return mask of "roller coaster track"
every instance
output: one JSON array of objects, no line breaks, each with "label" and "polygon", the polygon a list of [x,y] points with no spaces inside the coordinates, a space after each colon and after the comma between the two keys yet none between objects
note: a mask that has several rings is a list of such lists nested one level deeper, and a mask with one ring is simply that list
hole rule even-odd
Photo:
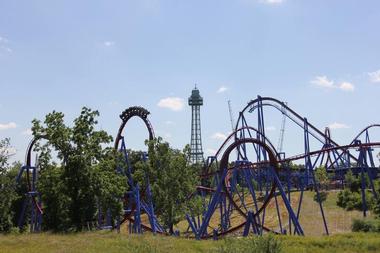
[{"label": "roller coaster track", "polygon": [[[147,116],[151,113],[143,107],[133,106],[135,107],[130,107],[122,112],[120,118],[122,121],[115,139],[114,148],[117,152],[120,148],[126,148],[123,135],[123,132],[126,126],[127,122],[131,119],[135,117],[140,119],[144,122],[149,134],[149,140],[153,140],[155,136],[154,135],[154,131],[152,126]],[[157,219],[154,214],[153,207],[141,200],[141,207],[148,215],[150,217],[151,227],[145,224],[141,223],[140,226],[146,230],[151,231],[157,233],[165,233],[164,229],[159,225]],[[134,206],[130,213],[125,215],[124,216],[120,223],[121,226],[124,222],[128,220],[133,223],[137,222],[132,217],[133,213],[136,212],[136,206]],[[128,175],[128,184],[132,189],[136,190],[136,186],[132,179],[132,175]],[[129,162],[126,161],[127,165],[130,166]],[[124,152],[128,152],[125,149]],[[153,229],[152,227],[157,226]],[[122,145],[120,144],[122,141]]]},{"label": "roller coaster track", "polygon": [[[327,141],[335,146],[341,146],[336,142],[329,136],[325,134],[299,114],[294,110],[287,105],[287,103],[283,102],[271,97],[262,97],[258,96],[255,100],[251,100],[244,108],[239,114],[239,117],[236,124],[236,129],[240,128],[239,124],[244,116],[244,113],[248,111],[250,114],[260,106],[267,106],[272,107],[278,110],[282,115],[284,110],[286,111],[286,115],[290,120],[303,129],[305,128],[305,122],[308,127],[309,134],[319,141],[322,145]],[[357,161],[356,157],[350,155],[351,158]]]},{"label": "roller coaster track", "polygon": [[[199,239],[206,239],[214,237],[208,232],[209,222],[218,205],[222,206],[221,197],[231,206],[231,210],[235,211],[245,220],[225,229],[217,230],[217,236],[222,236],[236,232],[247,226],[249,216],[246,209],[236,198],[239,193],[231,187],[231,179],[233,171],[249,171],[268,170],[272,176],[268,182],[269,188],[266,195],[253,215],[255,225],[265,231],[277,232],[265,226],[264,220],[260,222],[260,215],[265,216],[265,210],[268,206],[271,199],[281,196],[285,205],[291,204],[290,199],[286,199],[278,175],[287,163],[298,161],[302,159],[318,156],[323,153],[337,152],[341,155],[346,154],[356,162],[361,159],[349,151],[370,150],[374,148],[380,148],[380,142],[370,142],[368,131],[374,128],[380,128],[380,124],[374,124],[365,128],[347,145],[340,145],[331,138],[329,129],[323,132],[313,125],[283,102],[271,97],[258,97],[247,104],[239,114],[235,129],[226,139],[219,148],[211,161],[204,169],[200,175],[200,179],[218,178],[219,182],[215,188],[205,185],[199,185],[189,199],[199,192],[206,193],[210,198],[208,215],[202,214],[206,220],[199,225],[199,233],[193,236]],[[311,151],[305,148],[305,152],[300,154],[281,158],[269,138],[266,137],[263,128],[255,128],[247,124],[245,120],[245,113],[251,113],[257,110],[262,110],[264,106],[273,107],[308,134],[324,145],[321,149]],[[127,152],[123,134],[129,121],[135,117],[143,120],[149,135],[149,140],[154,140],[154,130],[148,118],[150,112],[144,108],[135,106],[123,111],[120,116],[121,122],[114,143],[114,150]],[[139,224],[143,229],[157,233],[166,234],[165,230],[158,224],[158,220],[155,216],[150,194],[141,192],[142,199],[138,209],[135,205],[123,215],[121,223],[128,221],[134,224],[139,223],[134,214],[139,210],[148,215],[150,224]],[[230,164],[229,157],[232,151],[246,145],[252,145],[257,156],[257,161],[242,163]],[[33,139],[28,146],[25,160],[26,176],[29,192],[35,191],[34,182],[29,170],[32,166],[32,152],[37,142],[41,139],[47,139],[44,135]],[[303,234],[302,228],[298,223],[298,216],[301,204],[299,204],[297,218],[293,212],[292,207],[286,206],[289,216],[293,217],[293,223],[299,234]],[[31,195],[34,207],[41,215],[43,212],[42,207],[38,202],[35,195]],[[132,191],[139,191],[132,179],[132,175],[128,174],[127,184]],[[259,158],[259,146],[267,155],[263,159]],[[250,173],[250,180],[261,180],[255,175]],[[245,131],[249,132],[249,137],[243,137]],[[215,165],[215,171],[211,171],[211,165]],[[220,199],[214,201],[213,206],[211,204],[214,197]],[[360,140],[365,133],[365,142]],[[252,138],[252,131],[256,138]],[[128,155],[125,162],[128,163]],[[127,173],[132,173],[130,169]]]}]

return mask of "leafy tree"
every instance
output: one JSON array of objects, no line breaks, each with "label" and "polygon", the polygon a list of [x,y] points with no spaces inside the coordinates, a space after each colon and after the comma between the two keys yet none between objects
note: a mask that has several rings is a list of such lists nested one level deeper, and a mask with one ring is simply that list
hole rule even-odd
[{"label": "leafy tree", "polygon": [[[113,140],[105,131],[95,131],[99,113],[83,106],[80,116],[74,120],[73,128],[64,124],[64,113],[54,111],[45,116],[44,124],[37,120],[33,120],[32,130],[35,137],[42,136],[48,141],[45,145],[37,145],[37,150],[43,152],[40,164],[42,172],[39,185],[42,194],[45,211],[47,218],[46,229],[67,230],[73,228],[78,231],[86,222],[94,220],[97,210],[97,204],[106,204],[114,214],[122,212],[119,199],[125,190],[123,177],[115,173],[115,154],[108,149],[102,147]],[[51,147],[55,150],[61,164],[51,164]]]},{"label": "leafy tree", "polygon": [[[337,205],[348,210],[363,210],[363,203],[361,191],[361,176],[355,176],[350,169],[345,176],[346,188],[338,193],[337,200]],[[376,202],[372,192],[366,189],[365,191],[366,205],[368,210],[374,209]],[[367,174],[365,178],[366,183],[364,184],[368,185],[369,178]]]},{"label": "leafy tree", "polygon": [[8,138],[4,138],[6,139],[0,140],[0,171],[3,175],[6,171],[6,167],[8,166],[8,162],[11,155],[12,155],[10,151],[11,146],[10,143],[10,139]]},{"label": "leafy tree", "polygon": [[323,167],[320,167],[316,168],[315,172],[315,176],[317,183],[318,183],[323,187],[321,188],[325,188],[327,187],[329,182],[329,178],[325,167],[321,166]]},{"label": "leafy tree", "polygon": [[48,164],[43,167],[44,169],[40,173],[38,184],[37,188],[41,195],[42,196],[44,213],[43,216],[43,230],[51,229],[59,231],[66,230],[71,226],[70,222],[68,206],[70,205],[70,200],[68,196],[64,193],[65,189],[64,180],[62,180],[63,176],[63,167],[59,166],[55,164]]},{"label": "leafy tree", "polygon": [[316,168],[315,173],[314,171],[316,181],[321,187],[321,189],[319,193],[319,198],[318,200],[318,195],[316,192],[314,195],[314,201],[323,203],[324,202],[327,200],[328,192],[326,191],[328,186],[329,180],[329,178],[325,167],[323,166],[321,167]]},{"label": "leafy tree", "polygon": [[[373,211],[375,215],[376,218],[379,219],[380,219],[380,197],[379,199],[375,199],[374,197],[373,206]],[[380,180],[378,179],[376,180],[374,180],[375,188],[375,190],[379,196],[380,194]]]},{"label": "leafy tree", "polygon": [[189,196],[194,190],[198,182],[198,178],[199,168],[190,164],[189,157],[190,148],[187,145],[182,152],[171,148],[167,142],[163,142],[161,138],[158,138],[147,143],[149,148],[149,159],[144,168],[150,178],[154,201],[159,218],[168,229],[171,234],[174,232],[174,225],[183,219],[188,207],[196,205],[198,201],[194,199],[195,203],[190,204]]},{"label": "leafy tree", "polygon": [[7,139],[0,140],[0,198],[0,232],[9,232],[13,225],[12,220],[14,215],[14,211],[12,209],[12,203],[18,198],[16,193],[14,183],[15,185],[14,179],[9,178],[9,164],[8,162],[11,155],[9,151],[10,149],[10,142],[9,138],[5,138]]},{"label": "leafy tree", "polygon": [[351,192],[359,192],[361,188],[361,179],[353,174],[351,170],[350,170],[346,173],[345,177],[345,181],[347,185],[347,186]]}]

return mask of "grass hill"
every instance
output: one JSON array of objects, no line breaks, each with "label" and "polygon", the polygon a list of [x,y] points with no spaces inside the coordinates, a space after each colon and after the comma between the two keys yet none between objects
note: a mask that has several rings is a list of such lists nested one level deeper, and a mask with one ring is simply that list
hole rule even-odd
[{"label": "grass hill", "polygon": [[[146,234],[141,236],[135,235],[117,234],[113,232],[104,232],[82,233],[64,235],[44,233],[42,234],[33,234],[0,236],[0,253],[56,253],[101,253],[105,252],[109,253],[124,252],[142,253],[143,252],[168,253],[215,252],[227,252],[222,250],[223,245],[232,243],[239,245],[251,238],[233,238],[227,241],[222,240],[216,241],[198,241],[180,238],[157,236]],[[380,242],[378,234],[373,234],[349,233],[351,234],[337,235],[326,237],[307,237],[285,236],[276,236],[282,245],[282,252],[287,253],[301,252],[308,253],[330,252],[339,253],[354,253],[380,252]]]},{"label": "grass hill", "polygon": [[[49,253],[53,252],[62,253],[78,252],[82,253],[115,252],[146,252],[165,253],[178,252],[182,253],[193,252],[235,252],[225,250],[226,245],[238,247],[252,238],[231,237],[217,241],[196,241],[192,239],[178,238],[158,235],[154,236],[147,233],[141,236],[137,235],[128,235],[126,225],[124,225],[120,234],[108,231],[66,234],[54,234],[50,233],[11,235],[0,235],[0,253]],[[331,236],[323,236],[323,226],[318,204],[313,200],[314,192],[305,192],[300,215],[300,221],[307,236],[303,237],[297,236],[276,236],[275,238],[281,242],[283,252],[297,252],[311,253],[326,252],[343,253],[358,252],[362,253],[371,252],[380,252],[380,238],[379,234],[350,233],[353,218],[359,218],[363,215],[358,211],[346,211],[336,205],[337,191],[330,191],[324,206],[326,216]],[[266,226],[270,226],[277,214],[272,202],[268,207]],[[294,210],[298,203],[299,193],[295,192],[291,197]],[[283,221],[287,220],[287,214],[284,210],[281,214]],[[184,229],[187,225],[184,221],[177,226]],[[236,220],[241,217],[231,217]]]}]

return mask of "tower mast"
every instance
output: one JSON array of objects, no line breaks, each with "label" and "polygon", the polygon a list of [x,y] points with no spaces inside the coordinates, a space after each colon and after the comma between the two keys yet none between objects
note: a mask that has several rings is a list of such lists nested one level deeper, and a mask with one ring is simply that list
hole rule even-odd
[{"label": "tower mast", "polygon": [[192,93],[188,100],[188,104],[190,105],[192,110],[191,131],[191,144],[190,159],[192,163],[203,163],[204,159],[203,157],[203,153],[201,135],[201,125],[200,112],[200,108],[203,104],[203,99],[200,95],[199,91],[195,84],[195,88],[192,91]]}]

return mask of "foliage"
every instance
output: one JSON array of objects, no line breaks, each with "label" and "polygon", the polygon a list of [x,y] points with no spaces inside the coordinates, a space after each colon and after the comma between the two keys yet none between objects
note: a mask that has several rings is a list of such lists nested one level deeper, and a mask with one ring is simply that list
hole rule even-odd
[{"label": "foliage", "polygon": [[9,157],[11,156],[10,151],[9,151],[11,147],[10,144],[10,139],[8,138],[4,138],[6,139],[0,140],[0,173],[3,174],[6,172],[6,169],[8,165]]},{"label": "foliage", "polygon": [[329,182],[329,178],[325,167],[321,166],[323,167],[320,167],[316,168],[315,173],[315,178],[317,182],[318,183],[320,184],[322,189],[326,188],[327,187]]},{"label": "foliage", "polygon": [[372,207],[373,213],[374,213],[376,218],[380,219],[380,180],[378,179],[376,180],[374,180],[374,182],[375,190],[379,198],[377,199],[374,198],[373,209]]},{"label": "foliage", "polygon": [[351,170],[350,170],[346,173],[345,178],[345,182],[348,188],[351,192],[359,192],[361,188],[361,179],[353,174]]},{"label": "foliage", "polygon": [[188,197],[194,190],[198,182],[198,176],[199,168],[196,166],[190,165],[189,156],[190,149],[188,145],[182,152],[171,148],[167,142],[163,142],[161,138],[157,138],[157,139],[147,142],[149,149],[149,163],[139,164],[146,173],[149,178],[154,200],[156,211],[164,225],[168,228],[170,233],[173,233],[173,226],[183,219],[189,203]]},{"label": "foliage", "polygon": [[51,229],[59,231],[65,230],[70,227],[69,211],[67,207],[70,205],[70,200],[68,196],[60,191],[64,191],[65,187],[62,180],[63,174],[63,168],[60,166],[46,165],[40,173],[40,175],[37,187],[42,196],[44,213],[43,218],[43,230]]},{"label": "foliage", "polygon": [[221,253],[250,253],[248,252],[257,253],[278,253],[282,252],[282,242],[276,237],[271,234],[267,234],[269,235],[251,237],[245,240],[238,240],[229,238],[225,239],[223,243],[216,252]]},{"label": "foliage", "polygon": [[359,193],[357,192],[351,192],[350,190],[346,189],[344,190],[339,192],[337,198],[337,205],[340,207],[344,208],[349,211],[354,209],[359,210],[362,208],[361,197]]},{"label": "foliage", "polygon": [[[54,111],[45,116],[44,125],[38,120],[33,120],[32,130],[35,137],[43,137],[48,141],[45,145],[36,145],[36,151],[40,151],[42,155],[40,159],[41,177],[38,187],[43,197],[43,206],[46,218],[45,229],[62,230],[66,231],[71,229],[80,230],[86,222],[94,220],[97,210],[97,204],[103,204],[111,209],[114,214],[121,212],[120,198],[125,190],[123,178],[115,173],[116,163],[114,153],[110,150],[102,147],[113,140],[105,131],[95,131],[99,113],[83,106],[80,116],[74,120],[73,128],[64,124],[64,113]],[[59,163],[52,163],[52,148],[56,151]]]},{"label": "foliage", "polygon": [[9,177],[9,165],[8,163],[10,155],[9,153],[10,145],[10,141],[7,137],[6,139],[0,140],[0,198],[0,232],[9,232],[13,225],[12,219],[15,214],[12,208],[12,203],[17,199],[17,195],[15,190],[14,181],[14,177],[13,179]]},{"label": "foliage", "polygon": [[[362,211],[363,209],[363,203],[361,193],[357,192],[351,192],[350,190],[346,189],[339,192],[337,198],[337,205],[340,207],[344,208],[349,211],[353,210],[357,210]],[[371,210],[374,204],[374,199],[372,193],[366,190],[365,192],[365,196],[366,200],[367,210]]]},{"label": "foliage", "polygon": [[[358,210],[363,211],[363,203],[361,189],[361,178],[357,176],[353,175],[352,171],[350,169],[345,176],[345,180],[347,187],[343,190],[338,193],[337,200],[337,205],[348,210]],[[365,190],[365,196],[367,209],[370,210],[375,206],[375,200],[373,196],[373,193],[368,190]],[[368,177],[366,177],[366,185],[368,185]]]},{"label": "foliage", "polygon": [[[127,236],[123,233],[118,234],[113,232],[103,231],[98,232],[84,233],[61,234],[43,233],[37,234],[0,236],[1,253],[19,253],[26,252],[35,253],[65,252],[80,253],[87,252],[96,253],[105,252],[109,253],[128,252],[183,253],[190,253],[197,252],[201,253],[216,252],[226,243],[224,240],[215,241],[211,240],[205,240],[199,241],[182,238],[177,238],[169,236],[152,235],[147,233],[143,235],[131,235]],[[356,252],[365,253],[372,253],[380,251],[380,244],[379,235],[374,233],[350,233],[330,236],[305,237],[295,236],[273,236],[281,242],[282,248],[281,252],[288,253],[300,252],[305,253],[322,253],[326,252],[343,253],[352,253]],[[243,244],[253,238],[235,238],[227,239],[231,244]]]},{"label": "foliage", "polygon": [[354,219],[352,225],[352,231],[355,232],[380,232],[380,220],[370,219]]},{"label": "foliage", "polygon": [[[374,208],[373,206],[373,211],[376,216],[376,218],[379,218],[380,220],[380,199],[376,200],[375,199]],[[380,191],[378,191],[379,192],[380,194]]]}]

